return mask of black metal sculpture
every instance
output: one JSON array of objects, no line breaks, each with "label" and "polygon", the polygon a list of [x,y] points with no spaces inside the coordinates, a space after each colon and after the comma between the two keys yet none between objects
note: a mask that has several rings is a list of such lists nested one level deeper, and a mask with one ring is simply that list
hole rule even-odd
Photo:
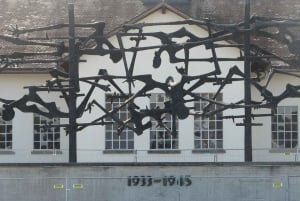
[{"label": "black metal sculpture", "polygon": [[[0,40],[4,40],[19,45],[43,46],[53,50],[49,52],[38,52],[26,53],[18,52],[8,55],[0,55],[1,72],[15,65],[27,63],[60,63],[69,61],[69,68],[67,73],[57,69],[50,70],[50,75],[54,78],[46,82],[45,86],[28,86],[29,93],[18,100],[10,100],[0,99],[4,103],[3,120],[11,120],[14,115],[14,109],[18,109],[24,112],[32,112],[51,118],[69,118],[69,124],[61,125],[66,128],[70,136],[70,162],[76,162],[76,132],[82,130],[88,126],[110,124],[114,123],[118,125],[120,134],[124,128],[129,128],[139,135],[152,126],[151,121],[145,123],[141,122],[146,116],[156,120],[161,127],[174,134],[176,130],[170,130],[164,123],[163,115],[167,113],[175,118],[184,119],[191,115],[199,115],[207,117],[228,109],[245,108],[245,115],[222,116],[225,118],[244,118],[245,134],[248,140],[245,144],[245,161],[252,161],[251,144],[251,118],[262,116],[268,116],[273,114],[252,114],[251,109],[268,108],[274,109],[283,99],[293,97],[300,97],[300,86],[287,85],[285,91],[275,97],[267,87],[275,72],[300,78],[298,75],[277,70],[273,70],[266,85],[262,86],[259,78],[262,71],[257,71],[257,78],[250,78],[250,63],[263,62],[269,65],[268,60],[275,56],[271,54],[256,54],[260,50],[250,44],[249,38],[253,33],[257,36],[265,37],[287,45],[291,53],[295,54],[294,59],[286,62],[292,65],[299,62],[300,49],[295,36],[286,28],[300,26],[300,20],[257,17],[250,18],[249,5],[249,0],[246,0],[246,14],[245,21],[239,24],[222,25],[206,20],[201,21],[192,19],[166,23],[146,23],[125,25],[116,35],[119,43],[119,47],[113,46],[103,34],[105,24],[101,22],[92,24],[74,24],[73,4],[69,4],[70,18],[70,24],[61,24],[37,29],[21,30],[17,27],[11,27],[12,36],[0,36]],[[134,75],[134,66],[138,51],[154,49],[153,62],[153,68],[159,68],[162,60],[161,55],[165,51],[169,57],[169,62],[173,64],[184,63],[183,67],[176,67],[177,73],[181,76],[181,80],[175,83],[171,76],[164,82],[155,81],[151,75]],[[79,59],[82,54],[97,55],[103,56],[109,54],[112,61],[117,62],[123,61],[126,74],[122,76],[111,75],[104,69],[100,69],[98,75],[87,77],[80,77],[78,70]],[[245,99],[234,103],[217,102],[216,98],[226,85],[241,81],[245,81]],[[201,38],[183,28],[171,33],[158,32],[144,33],[143,29],[148,26],[157,26],[160,25],[200,25],[208,30],[209,36]],[[137,97],[147,97],[154,88],[162,91],[169,97],[169,101],[165,102],[165,107],[152,109],[146,108],[141,108],[134,102]],[[95,89],[99,89],[105,92],[112,91],[112,87],[116,92],[115,96],[126,97],[126,101],[117,108],[109,111],[96,100],[91,99]],[[56,42],[43,42],[50,37],[27,40],[18,38],[24,33],[58,29],[68,27],[71,38],[50,39]],[[59,92],[65,100],[68,107],[68,112],[60,111],[54,102],[47,103],[38,95],[40,91]],[[214,69],[210,72],[198,75],[189,74],[190,62],[209,62],[214,64]],[[238,58],[219,58],[216,53],[216,48],[233,47],[244,48],[244,52]],[[213,99],[208,99],[200,96],[195,91],[206,83],[212,83],[219,86],[218,90]],[[92,111],[92,106],[98,106],[105,114],[90,122],[84,123],[77,123],[76,119],[80,118],[86,111]],[[244,72],[234,65],[225,77],[221,77],[222,69],[218,63],[222,61],[245,61],[245,68]],[[190,58],[190,49],[199,46],[203,46],[211,51],[212,58]],[[208,101],[208,105],[199,113],[193,113],[186,103],[200,99]],[[75,37],[74,27],[93,28],[94,32],[89,37]],[[80,104],[76,106],[80,90],[78,86],[80,82],[88,83],[90,87]],[[127,105],[131,116],[127,121],[123,121],[115,115],[119,110]],[[232,40],[238,36],[245,37],[244,44],[240,43],[229,45],[219,45],[217,41]],[[140,41],[147,40],[149,36],[160,40],[160,45],[140,47]],[[262,101],[255,101],[251,99],[250,87],[251,85],[259,91],[262,97]],[[123,37],[131,37],[136,46],[125,49],[123,42]],[[116,80],[122,80],[128,83],[128,92],[124,92],[118,85]],[[135,93],[131,92],[135,82],[143,83],[143,87]],[[187,42],[179,43],[174,42],[173,38],[188,38]],[[279,33],[272,33],[265,31],[269,27],[274,27],[278,29]],[[130,65],[126,57],[125,52],[133,52]],[[177,52],[184,50],[184,58],[176,57]],[[212,111],[210,106],[214,104],[220,105],[219,109]],[[113,122],[104,121],[106,117],[111,117]],[[95,43],[94,49],[89,47],[89,43]],[[38,108],[36,104],[43,106],[46,111]],[[107,85],[99,84],[100,80],[108,83]],[[52,59],[40,59],[41,56],[46,56]],[[66,45],[66,39],[69,39],[69,46]],[[65,53],[69,53],[66,59]],[[191,82],[195,83],[190,86]]]}]

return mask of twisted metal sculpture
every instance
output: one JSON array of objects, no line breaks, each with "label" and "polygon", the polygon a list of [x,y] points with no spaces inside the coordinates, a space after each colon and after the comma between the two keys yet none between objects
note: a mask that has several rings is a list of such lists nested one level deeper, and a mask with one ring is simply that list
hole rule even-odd
[{"label": "twisted metal sculpture", "polygon": [[[54,78],[46,82],[45,86],[28,86],[29,93],[18,100],[10,100],[0,99],[4,106],[3,120],[11,120],[14,115],[14,109],[18,109],[23,112],[32,112],[51,118],[69,118],[69,113],[60,111],[55,102],[46,103],[38,93],[44,91],[60,93],[69,107],[71,101],[70,92],[75,86],[70,85],[70,80],[74,80],[77,86],[80,81],[90,85],[89,90],[84,94],[84,98],[76,109],[75,119],[79,118],[87,111],[91,111],[93,105],[99,108],[105,113],[91,122],[61,125],[68,129],[71,125],[78,132],[89,126],[118,123],[120,133],[125,127],[132,130],[139,135],[152,126],[151,120],[143,124],[143,119],[147,117],[156,120],[158,125],[164,128],[171,133],[177,132],[169,129],[164,122],[163,115],[168,114],[175,118],[185,119],[190,115],[199,115],[206,117],[222,112],[228,109],[245,108],[274,108],[283,100],[287,98],[300,97],[300,85],[287,85],[285,90],[278,96],[273,95],[268,86],[274,74],[278,73],[300,78],[300,75],[277,70],[273,70],[268,78],[267,84],[263,86],[259,81],[260,71],[257,71],[257,77],[249,79],[250,84],[263,96],[261,101],[250,100],[250,104],[245,104],[245,100],[241,100],[235,103],[226,103],[217,101],[216,98],[226,85],[241,81],[249,77],[236,66],[232,66],[225,77],[221,77],[222,68],[218,62],[225,61],[240,61],[249,60],[253,63],[262,61],[269,65],[268,60],[276,56],[264,53],[257,55],[258,48],[250,49],[251,55],[241,55],[236,58],[219,58],[216,53],[216,48],[236,47],[241,49],[245,45],[240,43],[225,45],[221,45],[216,42],[227,40],[233,40],[238,36],[243,36],[247,34],[268,38],[287,45],[289,50],[294,56],[294,60],[284,61],[292,65],[298,63],[300,51],[299,42],[288,28],[300,26],[300,20],[258,17],[251,17],[249,30],[244,28],[245,23],[223,25],[214,23],[208,20],[201,21],[192,19],[165,23],[151,23],[127,24],[116,34],[120,47],[114,47],[103,34],[105,24],[101,22],[90,24],[75,24],[74,27],[83,28],[91,28],[95,30],[89,37],[76,37],[75,51],[77,60],[82,54],[97,55],[103,56],[109,54],[112,61],[116,63],[123,61],[126,74],[122,76],[110,75],[106,69],[100,69],[98,75],[87,77],[70,77],[70,73],[55,69],[51,70],[50,75]],[[0,72],[9,69],[12,65],[28,63],[60,63],[69,59],[64,57],[70,48],[65,44],[67,38],[50,38],[22,39],[18,38],[26,33],[52,30],[73,26],[68,24],[62,24],[40,28],[21,30],[17,27],[11,27],[12,36],[0,35],[0,40],[23,46],[41,46],[56,50],[49,52],[33,52],[29,53],[17,52],[7,55],[0,55]],[[156,51],[153,56],[153,68],[160,68],[162,60],[161,56],[164,51],[168,54],[170,63],[174,64],[183,63],[183,67],[176,67],[177,72],[182,78],[176,83],[171,76],[164,82],[155,81],[151,74],[141,75],[133,75],[138,52],[151,49]],[[126,97],[126,101],[118,107],[109,111],[96,100],[90,99],[96,88],[105,92],[112,91],[112,87],[117,92],[114,96]],[[164,108],[141,108],[134,102],[137,97],[147,97],[154,88],[164,92],[170,100],[164,103]],[[190,62],[209,62],[214,64],[214,69],[207,73],[196,75],[189,75]],[[199,96],[195,91],[206,83],[212,83],[219,86],[217,92],[212,99]],[[144,28],[150,26],[160,26],[163,25],[174,25],[183,27],[172,33],[156,32],[143,32]],[[211,58],[190,58],[190,49],[202,46],[211,51]],[[209,36],[201,38],[184,28],[184,25],[198,25],[206,28]],[[204,100],[209,103],[201,112],[193,113],[186,103],[197,100]],[[118,111],[127,105],[131,117],[125,121],[117,117]],[[147,46],[140,47],[140,43],[150,37],[158,39],[161,43],[160,45]],[[135,46],[130,48],[124,48],[123,37],[130,37],[135,42]],[[124,92],[115,80],[121,80],[128,83],[128,92]],[[136,82],[143,83],[143,87],[135,93],[131,92]],[[273,26],[278,29],[279,33],[269,33],[265,29]],[[245,118],[245,115],[222,116],[224,118]],[[188,38],[186,42],[180,43],[175,42],[175,38]],[[125,52],[133,53],[130,64],[127,60]],[[268,116],[273,114],[249,114],[253,117]],[[217,110],[210,110],[212,104],[220,105]],[[184,58],[176,56],[178,52],[184,50]],[[114,122],[105,122],[106,117],[111,117]],[[52,57],[50,59],[38,59],[42,56]],[[95,44],[94,48],[89,48],[91,43]],[[103,80],[107,85],[99,84]],[[37,105],[45,107],[41,110]],[[77,96],[81,95],[77,92]]]}]

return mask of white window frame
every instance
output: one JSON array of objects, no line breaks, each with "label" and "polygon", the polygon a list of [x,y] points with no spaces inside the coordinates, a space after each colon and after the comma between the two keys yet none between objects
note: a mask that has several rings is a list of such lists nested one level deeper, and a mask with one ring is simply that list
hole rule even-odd
[{"label": "white window frame", "polygon": [[[178,150],[179,143],[178,136],[178,119],[176,119],[176,129],[175,135],[169,132],[173,130],[173,124],[172,115],[170,114],[165,114],[163,118],[165,119],[163,121],[165,124],[169,129],[169,131],[161,126],[157,125],[157,121],[151,118],[152,128],[151,126],[150,133],[150,150]],[[168,100],[164,93],[152,93],[150,99],[150,109],[153,109],[158,107],[163,108],[164,108],[164,102]]]},{"label": "white window frame", "polygon": [[[118,132],[118,126],[117,122],[112,124],[106,124],[105,127],[105,150],[134,150],[134,131],[128,128],[125,128],[119,135]],[[108,111],[109,111],[123,104],[126,99],[125,97],[114,97],[114,96],[110,94],[106,94],[105,99],[105,106]],[[130,114],[127,108],[127,106],[126,106],[122,108],[117,112],[117,119],[118,117],[121,121],[125,121],[130,118]],[[107,122],[114,122],[114,120],[110,117],[108,117],[104,120]]]},{"label": "white window frame", "polygon": [[4,121],[2,118],[2,109],[0,109],[0,150],[12,150],[13,146],[13,135],[12,130],[13,128],[12,121]]},{"label": "white window frame", "polygon": [[[223,125],[222,112],[216,114],[206,118],[205,117],[197,116],[194,117],[194,149],[197,150],[212,150],[223,149],[224,140],[223,135]],[[202,112],[202,110],[208,103],[209,102],[201,99],[194,102],[195,112]],[[202,93],[198,94],[200,97],[204,97],[208,99],[212,99],[216,95],[213,93]],[[220,108],[220,106],[216,104],[212,104],[210,107],[211,110],[215,110]],[[221,92],[217,97],[217,102],[222,102],[223,96]]]},{"label": "white window frame", "polygon": [[298,106],[278,106],[275,111],[274,116],[272,116],[272,121],[271,128],[272,136],[271,134],[272,146],[271,144],[272,149],[293,149],[297,147],[298,143]]},{"label": "white window frame", "polygon": [[[60,120],[61,119],[57,118],[50,119],[41,115],[37,114],[33,114],[33,121],[34,119],[33,126],[34,131],[33,136],[33,150],[60,150],[61,148],[61,135],[60,128],[58,125],[60,124]],[[53,127],[48,127],[45,125],[53,125]]]}]

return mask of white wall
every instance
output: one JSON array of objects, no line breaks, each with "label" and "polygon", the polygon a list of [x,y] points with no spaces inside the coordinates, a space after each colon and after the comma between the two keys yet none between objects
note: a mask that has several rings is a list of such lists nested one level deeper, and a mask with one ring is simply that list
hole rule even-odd
[{"label": "white wall", "polygon": [[[140,160],[148,162],[163,161],[215,161],[217,156],[219,161],[243,161],[243,143],[244,145],[243,127],[237,127],[232,120],[224,120],[223,126],[224,128],[224,148],[227,153],[217,154],[192,153],[194,142],[193,125],[194,127],[193,116],[179,122],[179,150],[181,150],[181,154],[146,154],[149,149],[149,129],[140,136],[135,135],[135,146],[136,154],[102,154],[105,147],[105,130],[104,126],[93,126],[86,129],[79,133],[78,138],[78,161],[83,162],[104,162],[108,161],[113,162],[131,161]],[[133,75],[151,74],[154,80],[164,82],[168,76],[172,75],[175,79],[179,81],[180,77],[176,71],[175,66],[181,67],[185,64],[169,64],[167,54],[163,52],[161,68],[155,69],[152,66],[152,61],[154,54],[154,50],[149,50],[138,53]],[[82,77],[96,75],[100,69],[105,68],[110,75],[126,75],[124,66],[122,61],[116,64],[112,63],[108,55],[104,57],[87,55],[83,55],[81,59],[88,61],[80,64],[80,74]],[[232,103],[243,99],[243,82],[239,82],[225,87],[223,91],[223,100],[228,103]],[[165,22],[183,20],[183,18],[168,10],[163,14],[160,10],[153,13],[140,21],[142,22]],[[213,70],[213,64],[209,63],[192,63],[189,68],[191,75],[198,75]],[[211,57],[211,51],[202,47],[198,47],[192,49],[190,54],[192,58],[199,58]],[[219,57],[239,57],[239,50],[235,48],[225,48],[222,50],[216,50]],[[172,32],[178,30],[180,26],[161,26],[159,27],[148,27],[143,30],[146,32],[160,31],[167,32]],[[101,110],[94,108],[91,114],[87,114],[82,117],[82,122],[88,122],[103,115]],[[222,74],[225,77],[229,68],[235,65],[243,67],[243,62],[221,62]],[[207,36],[207,31],[202,28],[195,26],[186,26],[186,28],[194,34],[201,37]],[[198,92],[216,92],[218,87],[211,84],[206,84],[196,91]],[[96,90],[92,98],[96,100],[104,106],[104,92],[101,90]],[[141,42],[141,46],[160,45],[159,41],[148,36],[146,41]],[[138,105],[144,108],[150,103],[145,97],[137,99]],[[226,110],[223,115],[228,115],[241,114],[244,110]],[[127,48],[135,44],[125,39],[123,44]],[[132,90],[136,92],[141,89],[142,83],[136,82],[136,87]],[[117,83],[122,85],[121,88],[126,92],[128,91],[126,83],[122,83],[123,80]],[[118,42],[115,36],[110,38],[113,44],[118,47]],[[90,87],[83,83],[80,88],[85,91]],[[132,57],[128,52],[127,58]],[[130,65],[130,59],[126,60]],[[152,92],[159,92],[156,89]],[[99,83],[105,84],[104,81]]]},{"label": "white wall", "polygon": [[[13,149],[10,151],[0,151],[0,163],[13,163],[17,162],[26,163],[57,162],[68,162],[68,140],[63,129],[61,129],[61,153],[49,153],[45,152],[37,153],[33,153],[33,113],[24,113],[15,108],[15,116],[12,121],[13,125]],[[24,86],[39,86],[44,84],[46,80],[49,80],[49,76],[41,74],[0,74],[0,90],[1,98],[11,100],[18,100],[26,94],[28,94],[28,89],[24,89]],[[62,99],[58,98],[60,96],[56,93],[43,93],[41,96],[45,102],[50,102],[54,101],[58,103],[58,107],[62,108],[66,108],[64,104]],[[2,107],[2,103],[0,103],[0,108]],[[60,121],[64,123],[65,119]]]}]

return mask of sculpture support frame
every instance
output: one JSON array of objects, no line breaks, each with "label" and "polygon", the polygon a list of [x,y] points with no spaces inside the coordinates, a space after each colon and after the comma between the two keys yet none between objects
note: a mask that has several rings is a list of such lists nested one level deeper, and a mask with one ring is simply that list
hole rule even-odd
[{"label": "sculpture support frame", "polygon": [[[250,55],[250,34],[249,32],[245,34],[244,44],[245,43],[244,49],[245,55],[244,66],[245,82],[244,80],[245,100],[245,105],[250,105],[251,103],[251,90],[250,77],[251,72],[250,59],[249,61]],[[244,148],[245,150],[244,154],[245,162],[251,162],[252,160],[252,118],[251,120],[252,112],[252,108],[250,107],[245,107],[244,134]],[[250,28],[250,10],[251,12],[250,4],[250,0],[245,0],[245,28],[246,30]]]},{"label": "sculpture support frame", "polygon": [[69,79],[70,77],[69,83],[71,87],[69,89],[69,97],[68,101],[69,107],[69,126],[68,130],[69,134],[69,163],[76,163],[77,161],[77,121],[76,123],[77,117],[77,91],[79,91],[79,87],[78,66],[78,55],[76,55],[77,50],[75,42],[75,23],[74,10],[74,6],[73,2],[68,4],[69,16],[69,38],[70,36],[69,43]]}]

